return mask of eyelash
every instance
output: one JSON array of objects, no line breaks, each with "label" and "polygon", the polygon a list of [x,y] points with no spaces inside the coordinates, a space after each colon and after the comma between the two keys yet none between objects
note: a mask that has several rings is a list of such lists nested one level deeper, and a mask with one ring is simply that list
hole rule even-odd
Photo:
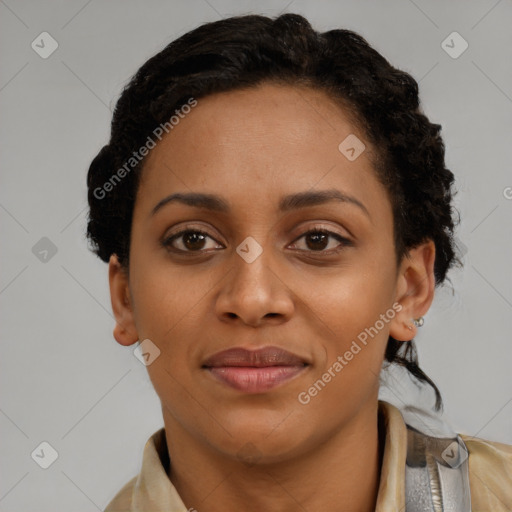
[{"label": "eyelash", "polygon": [[[354,245],[350,240],[332,231],[322,228],[313,228],[301,234],[292,244],[294,244],[302,238],[310,234],[323,234],[334,238],[343,244],[335,249],[317,251],[304,249],[299,249],[300,252],[306,252],[323,255],[330,255],[341,251],[346,247]],[[162,242],[162,246],[168,250],[175,253],[182,254],[190,253],[191,254],[199,254],[207,252],[211,252],[211,250],[197,250],[197,251],[177,249],[172,246],[172,242],[186,234],[193,233],[204,235],[218,243],[215,239],[206,232],[196,228],[189,228],[165,238]]]}]

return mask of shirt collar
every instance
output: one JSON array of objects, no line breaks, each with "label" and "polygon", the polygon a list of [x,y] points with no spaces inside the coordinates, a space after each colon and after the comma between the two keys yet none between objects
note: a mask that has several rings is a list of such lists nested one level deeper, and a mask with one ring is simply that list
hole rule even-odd
[{"label": "shirt collar", "polygon": [[[145,444],[141,471],[134,481],[133,490],[131,497],[131,512],[147,512],[157,510],[165,510],[169,512],[188,512],[186,507],[168,476],[169,460],[164,427],[151,436]],[[385,432],[385,441],[378,494],[375,512],[387,512],[391,510],[405,510],[405,468],[407,445],[407,433],[405,423],[401,414],[397,408],[385,401],[379,401],[379,412]]]}]

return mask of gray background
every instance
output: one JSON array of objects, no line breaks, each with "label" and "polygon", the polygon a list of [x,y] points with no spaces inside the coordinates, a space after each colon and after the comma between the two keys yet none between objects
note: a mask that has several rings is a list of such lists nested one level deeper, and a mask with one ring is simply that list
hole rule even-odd
[{"label": "gray background", "polygon": [[[418,81],[426,115],[443,126],[448,166],[456,173],[458,193],[456,203],[463,220],[458,233],[464,253],[465,270],[451,272],[453,286],[440,289],[417,339],[422,367],[440,387],[445,401],[446,417],[456,431],[512,444],[511,327],[511,194],[512,32],[512,1],[433,2],[405,0],[385,1],[237,1],[229,0],[145,1],[30,1],[0,0],[0,44],[2,59],[0,83],[1,151],[0,229],[3,242],[0,281],[1,332],[0,415],[1,452],[0,511],[23,512],[93,511],[103,509],[119,488],[138,472],[145,439],[163,425],[159,403],[142,364],[133,355],[133,347],[123,348],[114,341],[106,265],[87,250],[84,236],[86,213],[85,173],[92,158],[108,139],[111,111],[122,87],[143,62],[170,41],[202,23],[235,14],[254,12],[273,16],[285,11],[306,15],[316,29],[349,28],[360,33],[393,64],[411,73]],[[58,451],[58,459],[45,471],[35,463],[30,454],[44,440]],[[60,46],[51,56],[43,60],[30,46],[43,30],[49,32]],[[469,43],[469,48],[455,60],[440,45],[455,30]],[[42,259],[47,237],[58,251]]]}]

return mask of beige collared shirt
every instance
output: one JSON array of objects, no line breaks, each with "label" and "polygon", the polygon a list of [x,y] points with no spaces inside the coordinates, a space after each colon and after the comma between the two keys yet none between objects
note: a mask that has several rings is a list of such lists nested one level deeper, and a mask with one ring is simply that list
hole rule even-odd
[{"label": "beige collared shirt", "polygon": [[[106,508],[104,512],[189,512],[166,473],[168,455],[164,429],[162,428],[153,434],[145,445],[141,471],[122,488]],[[469,451],[469,470],[472,507],[472,512],[512,512],[512,446],[461,435]],[[406,426],[399,409],[384,401],[379,401],[379,412],[383,415],[385,428],[385,442],[378,495],[375,512],[405,512],[405,467],[407,444],[407,435]]]}]

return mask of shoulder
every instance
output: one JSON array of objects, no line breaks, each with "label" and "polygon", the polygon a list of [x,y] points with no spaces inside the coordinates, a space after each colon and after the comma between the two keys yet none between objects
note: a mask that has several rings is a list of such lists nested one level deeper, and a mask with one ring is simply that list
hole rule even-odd
[{"label": "shoulder", "polygon": [[151,495],[156,496],[163,502],[169,503],[169,496],[172,492],[173,487],[168,478],[166,469],[169,463],[165,434],[165,429],[161,428],[149,437],[144,446],[141,468],[139,474],[130,479],[117,493],[104,510],[104,512],[129,512],[142,509],[152,503]]},{"label": "shoulder", "polygon": [[138,477],[136,476],[126,483],[109,503],[103,512],[128,512],[132,510],[132,501],[133,491]]},{"label": "shoulder", "polygon": [[472,512],[508,512],[512,511],[512,445],[495,442],[460,434],[468,450],[469,473],[472,507]]}]

